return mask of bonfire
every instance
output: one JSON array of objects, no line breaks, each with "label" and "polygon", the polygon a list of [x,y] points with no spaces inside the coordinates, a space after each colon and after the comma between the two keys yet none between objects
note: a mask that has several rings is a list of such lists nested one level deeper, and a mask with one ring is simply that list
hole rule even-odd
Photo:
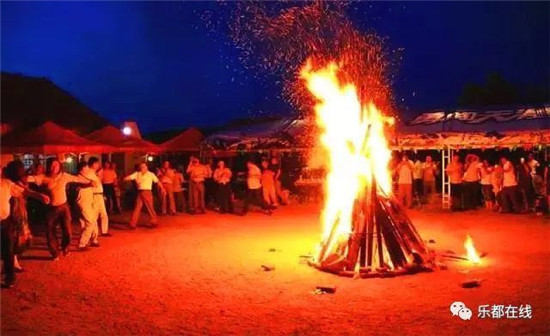
[{"label": "bonfire", "polygon": [[391,176],[388,166],[391,156],[386,136],[388,129],[393,123],[393,118],[385,116],[372,102],[365,103],[361,101],[354,83],[341,83],[338,72],[340,67],[334,62],[330,62],[324,67],[314,70],[312,62],[308,61],[301,71],[301,76],[305,81],[308,89],[318,102],[315,107],[317,125],[321,129],[320,142],[328,153],[327,163],[328,171],[325,188],[326,197],[322,217],[323,234],[313,264],[323,270],[344,275],[359,274],[363,276],[386,276],[432,269],[429,265],[433,258],[405,213],[392,197]]}]

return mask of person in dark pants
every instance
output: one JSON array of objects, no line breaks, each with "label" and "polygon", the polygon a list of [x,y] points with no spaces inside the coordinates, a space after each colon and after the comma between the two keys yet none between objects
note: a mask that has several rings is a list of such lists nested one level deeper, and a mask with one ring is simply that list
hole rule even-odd
[{"label": "person in dark pants", "polygon": [[213,175],[213,179],[217,184],[217,201],[219,208],[219,213],[233,213],[233,207],[231,199],[231,179],[232,173],[230,169],[225,166],[225,162],[220,160],[218,163]]},{"label": "person in dark pants", "polygon": [[472,210],[477,208],[480,204],[480,184],[481,172],[480,172],[482,165],[480,161],[478,156],[474,154],[469,154],[466,158],[465,172],[464,177],[463,190],[463,205],[465,210]]},{"label": "person in dark pants", "polygon": [[106,208],[108,214],[111,214],[113,211],[117,213],[121,212],[116,200],[116,195],[115,190],[117,183],[117,175],[110,162],[106,162],[103,164],[103,168],[99,174],[99,177],[102,183],[103,187],[103,193],[105,197]]},{"label": "person in dark pants", "polygon": [[531,172],[531,168],[526,161],[522,158],[519,166],[518,167],[518,175],[517,173],[518,181],[518,191],[522,201],[523,205],[523,211],[527,212],[531,209],[534,203],[535,197],[535,193],[533,185]]},{"label": "person in dark pants", "polygon": [[32,197],[46,204],[50,202],[49,196],[47,196],[31,190],[23,186],[18,185],[6,178],[2,177],[1,179],[0,192],[0,238],[1,256],[4,263],[4,268],[5,278],[2,287],[7,288],[11,288],[15,281],[15,273],[14,262],[15,256],[14,251],[15,239],[14,235],[15,223],[12,215],[10,202],[12,198],[23,196],[26,197]]},{"label": "person in dark pants", "polygon": [[518,200],[517,189],[517,181],[514,168],[511,162],[506,158],[502,156],[501,162],[503,169],[503,187],[501,191],[502,206],[501,211],[502,213],[514,212],[516,213],[521,212],[521,208],[520,204]]},{"label": "person in dark pants", "polygon": [[463,209],[462,200],[462,187],[463,167],[459,157],[456,153],[452,158],[452,162],[446,167],[446,172],[449,176],[451,187],[451,207],[452,211],[459,211]]},{"label": "person in dark pants", "polygon": [[175,171],[175,173],[173,177],[173,181],[172,185],[174,196],[175,201],[176,211],[183,213],[187,211],[187,204],[183,189],[184,177],[182,171],[181,167]]},{"label": "person in dark pants", "polygon": [[[71,240],[71,213],[67,201],[66,188],[69,183],[79,183],[85,186],[93,187],[97,184],[82,176],[75,176],[62,171],[61,162],[57,159],[50,159],[47,164],[46,175],[38,180],[36,176],[29,176],[27,181],[36,183],[39,185],[45,185],[51,198],[51,202],[46,212],[46,232],[47,244],[53,260],[58,260],[60,250],[65,256],[69,255],[69,248]],[[62,235],[61,251],[59,245],[56,233],[56,227],[58,223],[61,227]]]},{"label": "person in dark pants", "polygon": [[250,205],[254,204],[259,206],[263,209],[266,214],[271,215],[272,213],[268,206],[263,197],[262,191],[261,178],[262,174],[260,169],[257,165],[248,160],[247,165],[248,172],[247,177],[247,190],[244,201],[244,205],[242,215],[247,215]]}]

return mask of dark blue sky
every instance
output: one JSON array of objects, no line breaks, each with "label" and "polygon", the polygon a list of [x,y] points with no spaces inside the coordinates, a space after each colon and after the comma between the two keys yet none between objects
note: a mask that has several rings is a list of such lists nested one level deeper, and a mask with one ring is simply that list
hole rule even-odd
[{"label": "dark blue sky", "polygon": [[[1,71],[48,77],[92,108],[115,123],[128,119],[136,119],[145,132],[194,125],[218,125],[235,118],[266,113],[291,113],[290,109],[279,97],[278,88],[268,82],[272,79],[252,73],[240,64],[237,51],[228,41],[225,32],[209,34],[201,14],[208,10],[219,14],[221,22],[228,19],[216,2],[121,2],[72,3],[58,2],[1,2]],[[498,71],[513,82],[544,85],[550,88],[550,4],[546,2],[409,2],[354,3],[349,13],[360,28],[374,28],[382,37],[387,35],[391,48],[404,48],[404,57],[394,86],[395,95],[404,107],[404,113],[442,107],[454,106],[464,83],[474,81],[481,82],[489,71]]]}]

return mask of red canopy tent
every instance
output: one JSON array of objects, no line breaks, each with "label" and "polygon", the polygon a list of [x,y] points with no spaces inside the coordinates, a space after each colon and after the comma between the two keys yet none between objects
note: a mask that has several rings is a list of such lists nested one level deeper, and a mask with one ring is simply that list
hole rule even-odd
[{"label": "red canopy tent", "polygon": [[79,153],[89,152],[96,153],[107,152],[112,151],[112,147],[81,137],[74,132],[63,128],[55,123],[49,121],[37,127],[26,132],[19,132],[13,131],[0,138],[0,145],[2,153],[10,153],[15,154],[19,153],[46,154],[57,154],[70,152]]},{"label": "red canopy tent", "polygon": [[168,152],[188,152],[199,151],[201,143],[203,136],[199,130],[195,128],[189,128],[173,138],[161,144],[163,151]]},{"label": "red canopy tent", "polygon": [[156,153],[160,151],[159,146],[135,136],[127,136],[114,126],[108,125],[87,135],[86,138],[90,140],[95,141],[114,147],[114,152],[139,152]]}]

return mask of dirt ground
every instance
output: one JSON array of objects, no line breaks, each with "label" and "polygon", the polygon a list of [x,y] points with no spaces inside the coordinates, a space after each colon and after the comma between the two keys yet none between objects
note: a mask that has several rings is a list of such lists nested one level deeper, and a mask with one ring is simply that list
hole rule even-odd
[{"label": "dirt ground", "polygon": [[[25,252],[25,273],[19,275],[16,289],[2,290],[1,335],[412,335],[549,335],[550,329],[550,219],[531,215],[501,215],[482,211],[452,214],[441,211],[410,211],[410,215],[424,239],[434,239],[436,243],[429,245],[437,250],[452,250],[461,255],[464,251],[462,246],[466,234],[471,234],[479,251],[488,253],[479,267],[463,262],[447,262],[450,269],[388,279],[350,279],[320,272],[301,262],[300,256],[312,251],[319,238],[318,208],[314,206],[290,206],[278,210],[271,218],[257,212],[242,217],[211,213],[195,216],[162,217],[157,231],[139,227],[137,231],[113,230],[114,237],[101,239],[101,248],[82,253],[74,252],[68,257],[55,262],[44,260],[47,256],[42,237],[38,237],[36,247]],[[478,306],[483,304],[532,305],[532,319],[481,319],[477,318]],[[449,307],[453,301],[463,301],[475,314],[469,322],[451,315]],[[336,293],[320,295],[313,293],[317,285],[337,286]],[[483,279],[479,288],[461,289],[460,282],[470,279]],[[274,271],[263,271],[261,265],[274,266]]]}]

